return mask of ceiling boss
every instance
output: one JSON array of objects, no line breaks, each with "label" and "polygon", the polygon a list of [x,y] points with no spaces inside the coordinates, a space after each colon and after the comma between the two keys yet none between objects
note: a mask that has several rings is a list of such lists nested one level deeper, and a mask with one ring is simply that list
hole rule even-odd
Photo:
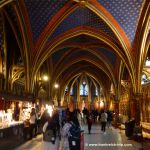
[{"label": "ceiling boss", "polygon": [[80,6],[85,6],[88,2],[88,0],[72,0],[74,1],[78,3],[79,3]]}]

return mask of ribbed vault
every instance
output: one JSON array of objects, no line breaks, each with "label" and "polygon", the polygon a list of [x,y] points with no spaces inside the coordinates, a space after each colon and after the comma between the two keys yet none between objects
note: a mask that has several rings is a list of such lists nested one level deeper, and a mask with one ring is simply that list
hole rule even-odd
[{"label": "ribbed vault", "polygon": [[[10,80],[7,73],[5,74],[9,81],[19,79],[21,84],[24,80],[25,91],[36,96],[40,79],[43,74],[48,74],[50,79],[50,80],[47,86],[48,96],[51,96],[53,89],[53,84],[58,81],[63,90],[58,92],[63,93],[66,85],[70,83],[73,78],[78,78],[85,73],[96,87],[96,82],[103,87],[104,93],[110,93],[110,90],[112,83],[115,89],[115,93],[118,94],[120,89],[122,80],[127,80],[131,82],[132,91],[135,93],[139,93],[141,89],[141,76],[146,56],[149,46],[149,36],[150,16],[149,18],[150,5],[148,1],[144,0],[136,1],[110,0],[109,4],[106,0],[57,0],[53,1],[49,0],[20,0],[16,1],[10,0],[2,0],[0,3],[0,51],[3,57],[3,51],[6,51],[8,44],[8,49],[11,42],[12,47],[14,43],[8,40],[4,33],[8,27],[11,28],[17,51],[20,51],[20,56],[23,61],[23,65],[19,69],[23,69],[25,80],[21,78],[21,72],[13,79],[11,76]],[[5,59],[0,57],[0,63]],[[7,50],[7,51],[11,53],[11,48]]]}]

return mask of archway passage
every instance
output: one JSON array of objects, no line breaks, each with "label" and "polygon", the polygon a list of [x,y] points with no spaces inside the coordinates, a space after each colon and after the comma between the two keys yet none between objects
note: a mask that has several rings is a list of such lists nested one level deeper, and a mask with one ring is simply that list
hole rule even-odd
[{"label": "archway passage", "polygon": [[[95,109],[100,110],[101,108],[114,110],[116,115],[121,115],[122,124],[128,119],[135,118],[137,122],[143,123],[148,131],[147,123],[150,123],[150,81],[150,68],[148,64],[150,59],[150,13],[150,4],[148,0],[115,0],[108,0],[92,0],[31,0],[1,0],[0,5],[0,105],[1,109],[5,108],[3,99],[21,99],[35,102],[37,98],[39,102],[50,103],[60,107],[69,107],[71,111],[77,108],[82,111],[84,107],[90,110]],[[12,104],[8,102],[8,107]]]}]

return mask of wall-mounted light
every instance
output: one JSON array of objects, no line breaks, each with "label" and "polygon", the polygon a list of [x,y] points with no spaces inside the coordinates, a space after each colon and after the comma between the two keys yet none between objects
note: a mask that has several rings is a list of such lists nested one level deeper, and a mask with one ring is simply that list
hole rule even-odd
[{"label": "wall-mounted light", "polygon": [[100,108],[104,108],[104,101],[100,101]]},{"label": "wall-mounted light", "polygon": [[60,87],[59,86],[57,83],[53,86],[56,88]]},{"label": "wall-mounted light", "polygon": [[46,75],[44,75],[43,78],[44,81],[48,81],[48,76]]}]

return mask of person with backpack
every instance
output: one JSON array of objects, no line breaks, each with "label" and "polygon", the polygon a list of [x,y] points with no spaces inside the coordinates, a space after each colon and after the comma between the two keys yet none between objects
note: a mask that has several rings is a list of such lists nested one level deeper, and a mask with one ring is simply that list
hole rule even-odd
[{"label": "person with backpack", "polygon": [[59,149],[58,145],[59,147],[59,136],[58,134],[59,128],[58,124],[60,123],[56,123],[56,117],[55,115],[51,117],[50,116],[48,117],[46,122],[45,123],[43,127],[43,137],[42,150],[57,150]]},{"label": "person with backpack", "polygon": [[75,114],[71,112],[69,112],[66,117],[66,122],[63,127],[62,132],[62,141],[63,139],[62,145],[62,149],[60,150],[79,150],[80,148],[80,134],[81,132],[79,123],[77,118]]},{"label": "person with backpack", "polygon": [[70,150],[75,150],[80,149],[80,140],[81,128],[76,114],[75,113],[71,114],[74,115],[72,117],[72,121],[70,121],[71,126],[72,125],[69,130],[69,137],[68,138]]},{"label": "person with backpack", "polygon": [[72,126],[70,122],[72,118],[71,119],[71,114],[69,111],[67,114],[66,112],[65,121],[66,121],[62,129],[61,136],[62,137],[61,140],[62,141],[61,150],[70,150],[68,138],[70,134],[69,131],[69,130],[71,127]]}]

